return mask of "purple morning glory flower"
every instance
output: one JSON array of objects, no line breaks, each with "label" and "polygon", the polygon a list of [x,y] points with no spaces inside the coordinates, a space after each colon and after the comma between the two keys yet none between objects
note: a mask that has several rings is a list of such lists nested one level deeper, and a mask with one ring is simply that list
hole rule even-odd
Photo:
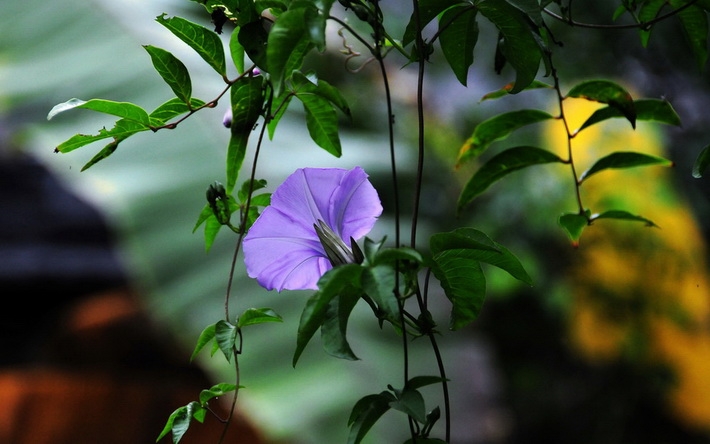
[{"label": "purple morning glory flower", "polygon": [[243,242],[246,269],[249,276],[256,279],[265,289],[287,290],[316,289],[319,278],[335,264],[355,262],[355,256],[348,246],[368,233],[382,212],[382,207],[376,191],[362,168],[356,167],[350,170],[335,168],[305,168],[296,170],[273,193],[270,206],[265,209],[250,229]]}]

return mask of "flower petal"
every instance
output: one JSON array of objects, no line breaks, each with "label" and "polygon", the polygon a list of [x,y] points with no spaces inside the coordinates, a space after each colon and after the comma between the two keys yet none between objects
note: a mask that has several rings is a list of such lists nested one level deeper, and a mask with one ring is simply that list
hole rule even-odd
[{"label": "flower petal", "polygon": [[351,170],[345,170],[339,185],[332,194],[329,209],[329,218],[326,222],[344,241],[349,246],[351,237],[358,240],[370,231],[383,210],[380,200],[375,189],[368,180],[368,176],[361,167],[356,167]]},{"label": "flower petal", "polygon": [[309,168],[299,169],[287,178],[273,193],[270,206],[265,209],[244,238],[243,246],[247,273],[268,290],[283,290],[316,289],[319,278],[332,267],[313,225],[322,219],[349,246],[351,237],[358,239],[368,233],[383,210],[377,194],[367,179],[367,174],[359,166],[351,170],[332,168]]}]

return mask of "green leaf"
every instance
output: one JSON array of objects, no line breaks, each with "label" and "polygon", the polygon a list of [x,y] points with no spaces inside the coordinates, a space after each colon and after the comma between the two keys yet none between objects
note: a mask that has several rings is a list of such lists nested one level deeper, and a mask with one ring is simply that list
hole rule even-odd
[{"label": "green leaf", "polygon": [[637,115],[633,99],[629,92],[616,83],[605,80],[590,80],[580,83],[575,86],[568,92],[567,97],[580,98],[607,104],[617,109],[630,122],[633,128],[635,128]]},{"label": "green leaf", "polygon": [[322,79],[318,79],[316,83],[312,82],[302,73],[295,71],[292,74],[293,93],[297,96],[304,96],[308,94],[314,94],[326,100],[336,107],[340,109],[346,116],[351,117],[351,112],[347,102],[338,89],[334,87]]},{"label": "green leaf", "polygon": [[521,146],[506,150],[494,156],[483,165],[479,169],[466,184],[459,198],[457,206],[458,213],[475,198],[487,189],[490,185],[513,172],[529,166],[554,162],[565,163],[564,160],[549,151],[534,147],[528,146]]},{"label": "green leaf", "polygon": [[582,173],[579,179],[580,183],[587,179],[594,174],[607,169],[620,169],[651,165],[672,166],[673,162],[664,158],[647,154],[634,152],[614,152],[596,161],[589,169]]},{"label": "green leaf", "polygon": [[285,78],[290,75],[292,71],[299,68],[302,64],[304,57],[311,45],[311,37],[307,25],[308,19],[314,12],[314,8],[301,7],[294,9],[290,9],[279,16],[268,35],[268,43],[266,49],[268,67],[275,94],[279,95]]},{"label": "green leaf", "polygon": [[233,354],[238,333],[238,327],[224,320],[221,320],[215,324],[215,338],[220,349],[225,356],[228,362],[231,361],[231,357]]},{"label": "green leaf", "polygon": [[[656,18],[658,14],[666,4],[667,0],[650,0],[642,3],[638,13],[638,18],[641,23],[646,23]],[[639,28],[639,35],[643,46],[647,48],[651,33],[651,29]]]},{"label": "green leaf", "polygon": [[[704,69],[708,59],[708,50],[707,45],[709,28],[707,14],[703,9],[696,5],[691,5],[678,12],[677,16],[681,23],[687,41],[694,55],[700,71]],[[676,9],[686,4],[687,0],[670,0],[670,4]]]},{"label": "green leaf", "polygon": [[432,254],[436,254],[446,251],[465,249],[471,252],[471,257],[479,261],[490,264],[502,269],[517,279],[532,286],[532,281],[520,262],[510,251],[500,244],[494,241],[484,233],[478,230],[467,227],[454,230],[450,232],[434,234],[430,239],[430,247]]},{"label": "green leaf", "polygon": [[359,300],[362,292],[359,288],[347,287],[340,291],[338,295],[330,301],[325,319],[321,326],[321,336],[324,350],[329,354],[337,358],[351,360],[358,360],[357,356],[353,352],[346,338],[347,324],[351,313],[354,307]]},{"label": "green leaf", "polygon": [[211,324],[204,329],[201,333],[199,337],[195,348],[190,358],[190,361],[193,361],[194,359],[204,347],[206,345],[212,341],[215,337],[215,330],[216,328],[215,324]]},{"label": "green leaf", "polygon": [[346,444],[359,444],[379,418],[390,409],[390,403],[397,399],[390,392],[384,391],[378,394],[368,395],[357,401],[352,410],[348,422],[348,426],[350,426],[350,430]]},{"label": "green leaf", "polygon": [[163,49],[154,46],[144,45],[144,47],[150,56],[155,69],[172,90],[177,97],[185,103],[189,105],[192,92],[192,86],[190,76],[187,69],[183,63],[171,53]]},{"label": "green leaf", "polygon": [[567,233],[574,245],[577,246],[583,230],[589,223],[589,219],[591,214],[589,210],[585,210],[585,214],[575,213],[567,213],[563,214],[559,217],[558,222]]},{"label": "green leaf", "polygon": [[254,77],[248,76],[239,79],[231,88],[231,102],[232,112],[231,135],[227,152],[227,182],[226,189],[227,193],[231,193],[236,183],[246,152],[249,137],[258,119],[261,115],[264,101],[263,78],[259,76]]},{"label": "green leaf", "polygon": [[328,101],[318,96],[312,95],[298,95],[299,100],[302,102],[306,115],[306,123],[309,134],[312,139],[317,145],[336,157],[339,157],[343,154],[338,131],[338,120],[336,112]]},{"label": "green leaf", "polygon": [[514,94],[520,92],[534,80],[537,74],[542,56],[543,49],[538,36],[528,16],[519,9],[504,0],[484,0],[477,4],[480,13],[493,23],[499,29],[502,39],[501,50],[507,61],[516,70],[516,78],[514,86],[510,92]]},{"label": "green leaf", "polygon": [[292,362],[294,367],[306,346],[316,332],[327,319],[329,305],[332,300],[348,287],[357,287],[360,280],[360,276],[363,268],[356,264],[346,264],[332,269],[327,272],[319,279],[318,284],[319,289],[307,302],[302,312],[298,329],[296,348]]},{"label": "green leaf", "polygon": [[697,158],[693,166],[692,173],[693,178],[700,178],[710,164],[710,145],[707,145],[702,149]]},{"label": "green leaf", "polygon": [[390,402],[390,407],[406,414],[421,424],[426,423],[426,411],[424,398],[419,391],[411,388],[405,388],[404,390],[395,392],[396,400]]},{"label": "green leaf", "polygon": [[189,104],[186,103],[178,98],[171,98],[171,99],[162,104],[153,111],[149,116],[152,121],[163,125],[173,118],[186,113],[197,108],[203,107],[206,103],[201,100],[195,98],[191,98]]},{"label": "green leaf", "polygon": [[208,401],[217,397],[223,396],[228,393],[235,391],[237,388],[237,386],[233,384],[224,383],[220,383],[213,386],[207,390],[202,390],[199,396],[199,400],[200,404],[204,406]]},{"label": "green leaf", "polygon": [[220,230],[222,229],[223,225],[218,221],[211,208],[210,209],[210,214],[208,218],[204,221],[205,225],[204,231],[205,249],[206,252],[209,252],[216,239],[216,237]]},{"label": "green leaf", "polygon": [[94,156],[84,165],[82,167],[80,171],[84,171],[91,167],[100,161],[108,157],[115,152],[119,144],[122,139],[117,139],[108,144]]},{"label": "green leaf", "polygon": [[200,25],[191,22],[180,17],[165,18],[166,14],[162,14],[156,18],[156,21],[168,29],[176,36],[198,53],[201,58],[206,62],[218,73],[226,78],[226,66],[224,48],[221,40],[216,33]]},{"label": "green leaf", "polygon": [[[510,95],[511,91],[514,87],[514,83],[509,83],[500,89],[486,94],[481,98],[481,102],[488,100],[496,99]],[[551,89],[555,88],[553,86],[543,82],[535,80],[523,89],[525,90],[530,90],[544,88]]]},{"label": "green leaf", "polygon": [[488,119],[476,126],[473,133],[460,149],[457,160],[457,166],[460,166],[462,163],[478,156],[488,148],[494,142],[506,138],[514,131],[525,126],[553,118],[554,117],[544,111],[528,109],[504,113]]},{"label": "green leaf", "polygon": [[655,223],[648,219],[637,215],[634,215],[626,211],[620,210],[611,210],[598,214],[592,215],[589,219],[590,223],[596,220],[601,219],[611,219],[631,221],[635,221],[644,223],[647,227],[658,227]]},{"label": "green leaf", "polygon": [[440,383],[445,380],[438,376],[416,376],[408,380],[405,387],[412,389],[416,389],[430,385]]},{"label": "green leaf", "polygon": [[206,411],[198,402],[193,401],[186,405],[175,410],[170,416],[163,430],[156,440],[156,442],[166,436],[168,432],[172,432],[172,440],[174,444],[177,444],[182,438],[187,431],[193,417],[203,423]]},{"label": "green leaf", "polygon": [[231,34],[229,42],[230,55],[238,74],[243,74],[245,69],[244,59],[246,54],[245,49],[239,41],[239,32],[236,31]]},{"label": "green leaf", "polygon": [[378,305],[379,309],[383,311],[387,318],[393,321],[397,321],[399,317],[399,304],[396,296],[394,292],[396,283],[396,276],[394,268],[389,265],[379,265],[371,267],[366,267],[362,274],[362,280],[361,285],[364,292]]},{"label": "green leaf", "polygon": [[148,114],[144,109],[132,103],[126,102],[117,102],[101,99],[93,99],[86,101],[74,98],[66,102],[56,105],[51,109],[46,119],[50,120],[58,114],[76,108],[87,109],[120,117],[124,119],[138,123],[149,130],[151,123]]},{"label": "green leaf", "polygon": [[237,327],[241,328],[248,325],[253,325],[270,322],[283,322],[282,317],[277,314],[273,309],[267,308],[248,308],[242,315],[238,317]]},{"label": "green leaf", "polygon": [[432,254],[436,254],[447,250],[464,249],[473,249],[486,250],[496,252],[500,251],[492,240],[482,232],[471,228],[461,228],[450,232],[433,234],[430,239],[430,249]]},{"label": "green leaf", "polygon": [[149,128],[135,121],[124,119],[117,120],[115,125],[111,130],[101,129],[97,135],[76,134],[69,139],[63,142],[55,148],[55,152],[67,153],[81,147],[103,139],[112,138],[121,141],[132,135],[142,131],[147,131]]},{"label": "green leaf", "polygon": [[[636,111],[636,120],[655,121],[676,126],[681,126],[680,118],[669,102],[664,100],[652,99],[640,99],[634,101],[634,107]],[[575,133],[578,133],[584,129],[592,125],[611,118],[625,117],[619,109],[611,106],[597,109],[582,125]]]},{"label": "green leaf", "polygon": [[475,319],[480,312],[485,297],[486,287],[485,277],[474,250],[466,249],[446,250],[433,256],[432,272],[439,281],[447,297],[453,304],[451,316],[450,329],[457,330],[467,325]]},{"label": "green leaf", "polygon": [[263,72],[270,72],[267,60],[267,50],[269,34],[259,20],[239,27],[237,39],[245,51],[250,60],[260,68]]},{"label": "green leaf", "polygon": [[271,118],[268,124],[268,128],[269,138],[273,140],[276,128],[282,117],[284,116],[287,109],[290,104],[290,102],[294,95],[291,91],[283,91],[281,95],[276,98],[273,102],[272,106],[272,110],[276,110],[271,114]]},{"label": "green leaf", "polygon": [[[421,0],[418,2],[419,12],[419,20],[422,28],[423,28],[448,8],[460,3],[460,0]],[[417,25],[416,16],[412,14],[405,30],[402,40],[403,46],[406,46],[415,40],[417,31]]]},{"label": "green leaf", "polygon": [[382,264],[388,264],[393,266],[398,262],[406,262],[418,265],[423,264],[424,260],[421,254],[417,250],[407,247],[401,247],[397,248],[386,248],[378,250],[375,255],[369,257],[366,252],[366,257],[370,264],[374,266]]},{"label": "green leaf", "polygon": [[457,78],[462,85],[466,86],[469,68],[472,64],[474,59],[474,49],[478,39],[479,30],[476,18],[476,9],[468,5],[464,5],[451,8],[444,12],[439,22],[441,32],[440,37],[440,43],[442,51],[449,65]]}]

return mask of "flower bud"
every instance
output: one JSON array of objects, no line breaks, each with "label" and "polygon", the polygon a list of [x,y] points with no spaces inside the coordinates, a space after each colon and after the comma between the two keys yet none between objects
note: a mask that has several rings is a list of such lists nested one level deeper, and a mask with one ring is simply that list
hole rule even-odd
[{"label": "flower bud", "polygon": [[233,116],[231,106],[224,114],[222,123],[226,128],[230,128],[232,123]]}]

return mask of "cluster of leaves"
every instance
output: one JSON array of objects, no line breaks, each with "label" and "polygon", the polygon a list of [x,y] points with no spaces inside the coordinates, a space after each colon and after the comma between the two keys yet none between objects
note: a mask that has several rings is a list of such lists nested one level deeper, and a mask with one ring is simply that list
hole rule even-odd
[{"label": "cluster of leaves", "polygon": [[[315,333],[320,329],[324,351],[338,358],[353,360],[357,359],[346,338],[348,319],[357,302],[365,300],[381,324],[388,321],[399,334],[407,328],[416,336],[435,335],[437,325],[425,307],[417,317],[404,309],[404,301],[419,292],[418,275],[422,268],[429,268],[441,283],[446,296],[452,305],[450,329],[456,330],[470,324],[480,312],[486,293],[486,283],[481,263],[486,263],[500,268],[529,285],[532,281],[517,258],[503,246],[493,241],[483,233],[472,228],[462,228],[446,233],[435,234],[430,241],[430,254],[424,256],[412,248],[384,248],[384,241],[374,242],[366,238],[362,252],[364,257],[362,262],[338,266],[325,273],[318,283],[319,290],[308,300],[301,316],[293,362],[294,366]],[[442,381],[441,377],[418,377],[406,382],[404,389],[387,391],[362,397],[354,407],[349,421],[351,428],[348,443],[358,444],[378,418],[391,408],[405,413],[420,425],[416,442],[445,442],[428,437],[429,433],[439,414],[438,407],[426,415],[424,399],[417,388]]]},{"label": "cluster of leaves", "polygon": [[[634,129],[638,120],[655,121],[680,127],[680,117],[666,100],[648,99],[634,100],[628,91],[614,82],[601,80],[583,81],[572,88],[560,99],[560,107],[567,99],[582,99],[605,104],[586,119],[580,127],[567,135],[570,139],[591,126],[612,118],[626,118]],[[513,172],[534,165],[554,163],[572,165],[571,148],[566,159],[545,149],[533,146],[518,146],[504,150],[483,163],[466,184],[458,200],[459,212],[494,183]],[[544,111],[532,109],[526,109],[501,114],[491,118],[476,126],[473,133],[461,148],[457,160],[458,165],[476,158],[495,142],[506,138],[517,129],[533,124],[553,119],[564,119],[564,111],[556,117]],[[654,165],[673,166],[671,160],[639,152],[621,151],[609,154],[597,160],[576,178],[575,184],[578,189],[591,176],[609,169],[620,169]],[[612,219],[638,221],[650,226],[656,226],[653,222],[641,216],[634,215],[623,209],[610,209],[597,214],[583,206],[580,199],[580,206],[577,212],[564,214],[559,217],[559,222],[574,243],[578,242],[584,228],[599,219]],[[486,95],[483,99],[491,99],[505,96],[510,87]],[[549,85],[536,81],[526,89],[540,88],[559,89],[557,85]]]},{"label": "cluster of leaves", "polygon": [[[206,249],[210,248],[223,225],[242,237],[271,199],[268,193],[254,194],[267,184],[251,176],[234,192],[246,155],[248,141],[262,119],[259,147],[266,133],[271,139],[294,97],[302,104],[309,137],[321,148],[338,158],[342,152],[338,127],[338,112],[350,117],[348,103],[336,88],[301,68],[307,53],[326,50],[326,24],[331,18],[355,34],[346,22],[330,16],[334,0],[191,0],[201,4],[212,17],[214,30],[179,17],[157,16],[156,21],[197,53],[225,83],[224,89],[208,102],[192,97],[192,81],[186,65],[166,49],[144,45],[154,68],[175,95],[150,113],[136,104],[98,99],[72,99],[51,109],[48,118],[71,109],[86,109],[119,117],[112,129],[101,128],[96,134],[77,134],[55,147],[63,154],[98,141],[110,140],[82,169],[88,168],[114,153],[123,141],[140,132],[173,129],[195,112],[213,107],[229,92],[231,116],[224,185],[217,181],[206,190],[207,202],[199,216],[193,231],[204,224]],[[628,92],[613,82],[597,80],[580,83],[562,95],[552,57],[555,42],[543,19],[549,5],[557,4],[563,21],[575,23],[568,3],[561,0],[417,0],[401,40],[388,35],[378,0],[338,0],[356,18],[371,27],[373,43],[357,35],[379,62],[387,54],[381,48],[391,48],[406,57],[406,63],[426,63],[437,44],[456,78],[465,86],[479,35],[479,18],[489,21],[497,29],[495,70],[500,74],[507,65],[515,72],[515,81],[483,98],[494,99],[540,87],[554,90],[560,101],[560,116],[532,109],[504,113],[480,123],[460,150],[457,161],[459,165],[477,158],[493,144],[520,128],[551,119],[564,119],[563,104],[566,99],[586,99],[606,105],[592,114],[580,128],[566,135],[569,139],[590,126],[614,118],[625,118],[634,128],[637,120],[651,120],[679,126],[679,118],[669,103],[659,100],[634,100]],[[322,276],[317,291],[305,304],[297,334],[294,366],[316,332],[320,329],[324,348],[331,355],[346,359],[357,359],[346,338],[347,322],[357,301],[365,300],[381,325],[387,321],[399,334],[434,336],[437,327],[420,295],[419,272],[432,272],[452,306],[450,328],[456,330],[474,321],[485,299],[486,282],[481,263],[496,266],[528,285],[532,281],[513,254],[478,230],[464,228],[432,236],[426,253],[407,247],[385,248],[383,242],[365,241],[362,262],[337,266]],[[376,421],[390,408],[404,413],[416,424],[410,442],[441,443],[429,435],[440,414],[438,406],[427,413],[420,387],[446,381],[443,375],[410,378],[402,388],[365,396],[356,403],[350,418],[350,443],[358,444]],[[615,17],[628,13],[640,24],[642,43],[647,43],[653,25],[669,3],[677,12],[699,65],[706,62],[707,14],[710,4],[707,0],[624,0]],[[461,211],[495,182],[511,173],[535,164],[558,163],[574,167],[571,151],[566,159],[536,146],[517,146],[493,156],[475,172],[462,190],[456,210]],[[204,330],[192,357],[213,341],[212,354],[220,349],[228,361],[241,353],[241,327],[281,319],[270,309],[248,309],[232,323],[229,316]],[[203,421],[209,400],[240,387],[222,384],[202,393],[200,400],[174,411],[159,439],[172,430],[174,444],[180,441],[192,419]],[[650,220],[617,208],[594,213],[579,200],[578,211],[561,215],[559,222],[575,243],[585,227],[600,218],[630,220],[655,225]],[[605,170],[650,165],[672,165],[667,159],[634,152],[616,152],[597,160],[589,169],[574,179],[577,190],[591,176]],[[707,148],[698,159],[695,174],[699,176],[710,162]],[[220,35],[229,26],[228,50],[233,66],[228,69],[225,47]],[[405,308],[407,298],[417,298],[418,316],[409,313]],[[436,20],[439,26],[431,39],[425,39],[422,30]],[[554,78],[553,86],[536,80],[542,64],[545,75]],[[231,223],[232,214],[239,213],[239,224]],[[238,73],[233,79],[228,75],[232,68]],[[246,68],[245,58],[254,64]]]}]

